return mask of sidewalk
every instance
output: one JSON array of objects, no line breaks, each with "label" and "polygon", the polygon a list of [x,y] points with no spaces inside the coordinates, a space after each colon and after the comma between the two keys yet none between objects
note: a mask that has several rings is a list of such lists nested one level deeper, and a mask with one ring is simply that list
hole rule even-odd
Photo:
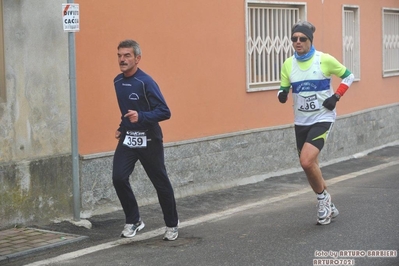
[{"label": "sidewalk", "polygon": [[7,261],[15,258],[24,256],[50,248],[72,243],[86,238],[85,236],[81,236],[49,231],[31,228],[14,228],[0,231],[0,263],[3,261]]},{"label": "sidewalk", "polygon": [[[69,222],[54,223],[38,228],[17,228],[0,231],[0,265],[23,265],[31,261],[35,256],[40,259],[52,257],[119,239],[120,234],[124,225],[124,216],[123,211],[117,211],[93,217],[88,219],[92,225],[91,229],[76,226]],[[226,210],[264,199],[274,197],[309,187],[306,176],[303,172],[291,173],[293,174],[278,175],[257,183],[240,186],[220,191],[209,192],[204,194],[177,199],[177,206],[181,222]],[[323,176],[326,180],[375,166],[399,160],[399,146],[389,146],[370,153],[363,157],[349,159],[322,167]],[[146,225],[144,232],[164,227],[161,209],[158,204],[140,206],[140,214]],[[180,236],[186,237],[183,229]]]}]

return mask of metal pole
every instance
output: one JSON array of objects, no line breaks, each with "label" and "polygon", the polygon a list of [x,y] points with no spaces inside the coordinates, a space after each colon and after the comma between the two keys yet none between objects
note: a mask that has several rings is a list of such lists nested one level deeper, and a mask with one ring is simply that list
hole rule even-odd
[{"label": "metal pole", "polygon": [[[76,67],[75,44],[75,37],[74,32],[68,32],[68,43],[69,65],[69,75],[70,97],[70,105],[71,127],[71,139],[72,161],[73,188],[73,203],[74,221],[80,221],[80,207],[81,203],[80,194],[79,162],[78,145],[77,129],[77,125],[76,90]],[[73,3],[73,0],[68,0],[67,3]]]}]

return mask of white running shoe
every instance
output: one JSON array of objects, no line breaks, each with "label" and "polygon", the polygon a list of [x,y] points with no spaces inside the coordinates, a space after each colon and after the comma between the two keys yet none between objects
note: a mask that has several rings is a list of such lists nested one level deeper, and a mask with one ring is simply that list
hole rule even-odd
[{"label": "white running shoe", "polygon": [[339,215],[339,211],[338,210],[334,204],[335,203],[331,203],[331,209],[332,213],[331,217],[334,218],[338,216]]},{"label": "white running shoe", "polygon": [[172,241],[177,239],[178,237],[178,226],[174,227],[166,227],[165,233],[163,237],[163,241],[164,240]]},{"label": "white running shoe", "polygon": [[[323,197],[318,196],[318,200],[317,209],[318,207],[317,217],[318,219],[317,224],[326,225],[330,223],[331,222],[332,210],[331,196],[330,195],[326,190],[323,194],[325,196]],[[338,211],[336,208],[335,209]]]},{"label": "white running shoe", "polygon": [[125,224],[124,229],[121,233],[121,237],[123,237],[130,238],[135,236],[138,231],[142,230],[145,226],[145,225],[141,219],[140,219],[138,223],[134,224]]}]

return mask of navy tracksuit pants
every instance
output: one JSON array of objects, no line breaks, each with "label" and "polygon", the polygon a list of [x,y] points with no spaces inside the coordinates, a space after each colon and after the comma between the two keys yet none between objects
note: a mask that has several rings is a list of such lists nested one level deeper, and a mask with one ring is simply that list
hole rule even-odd
[{"label": "navy tracksuit pants", "polygon": [[112,176],[114,188],[121,203],[126,219],[126,224],[133,224],[138,222],[140,218],[139,209],[138,205],[129,181],[129,177],[133,172],[136,162],[139,160],[156,190],[158,198],[163,214],[165,223],[167,227],[176,227],[178,223],[178,217],[173,189],[166,170],[164,160],[164,151],[161,131],[159,127],[158,129],[147,131],[147,148],[130,148],[122,144],[126,134],[122,133],[115,151],[113,162],[113,172]]}]

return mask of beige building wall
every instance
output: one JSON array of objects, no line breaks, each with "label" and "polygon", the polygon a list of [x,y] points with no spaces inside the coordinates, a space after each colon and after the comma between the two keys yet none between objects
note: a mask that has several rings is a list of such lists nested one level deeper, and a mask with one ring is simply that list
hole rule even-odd
[{"label": "beige building wall", "polygon": [[70,110],[68,72],[68,42],[67,35],[63,32],[61,16],[62,5],[63,1],[52,0],[50,5],[48,0],[24,1],[16,1],[2,0],[3,42],[1,48],[4,52],[5,80],[0,81],[5,84],[5,92],[0,102],[0,227],[41,220],[47,220],[71,212],[71,186],[70,155],[71,149],[70,134]]},{"label": "beige building wall", "polygon": [[40,0],[35,3],[28,1],[3,1],[5,72],[6,95],[0,104],[1,108],[0,119],[0,129],[2,133],[0,140],[0,157],[3,162],[44,157],[56,154],[64,154],[70,152],[69,86],[68,79],[68,50],[67,35],[63,32],[60,14],[62,1],[54,1],[54,5],[46,5],[44,0]]}]

